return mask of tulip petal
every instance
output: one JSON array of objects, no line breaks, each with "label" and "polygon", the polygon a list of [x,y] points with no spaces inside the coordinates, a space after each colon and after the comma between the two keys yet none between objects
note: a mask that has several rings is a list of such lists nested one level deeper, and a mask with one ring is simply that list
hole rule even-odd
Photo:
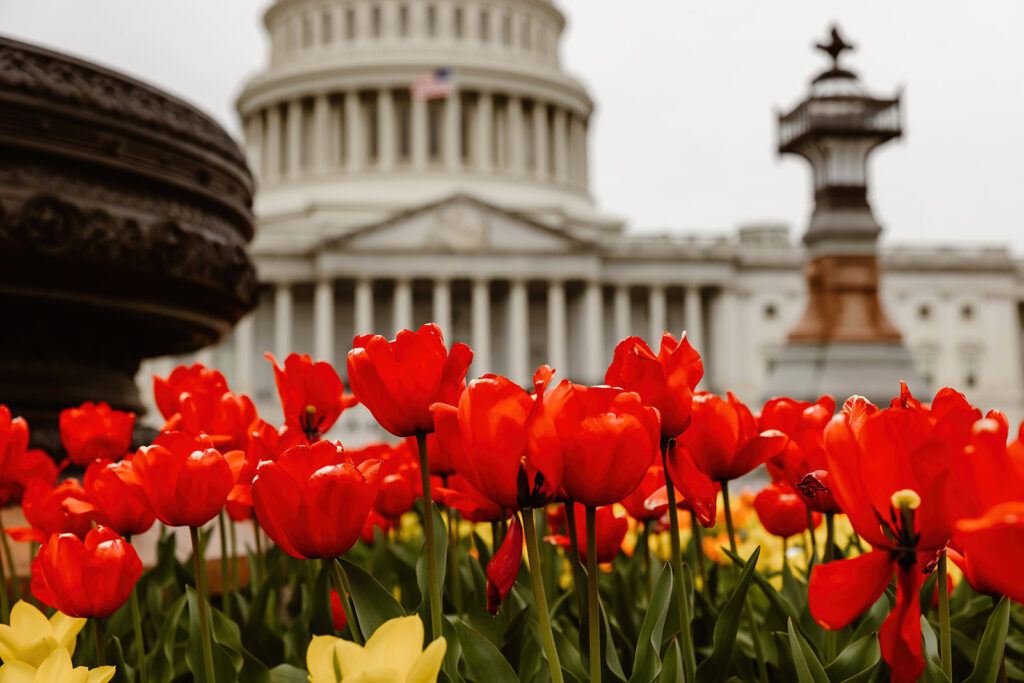
[{"label": "tulip petal", "polygon": [[925,576],[916,565],[907,570],[897,569],[897,596],[895,606],[879,630],[879,641],[883,657],[892,670],[891,682],[896,683],[913,683],[926,668],[922,653],[922,640],[919,592]]},{"label": "tulip petal", "polygon": [[810,610],[816,622],[825,628],[835,630],[843,628],[868,609],[882,594],[891,581],[893,570],[893,563],[887,551],[876,550],[854,558],[816,565],[812,570],[808,592]]},{"label": "tulip petal", "polygon": [[383,623],[366,642],[365,648],[375,665],[390,668],[398,672],[407,672],[422,651],[424,632],[423,623],[417,615],[390,619]]},{"label": "tulip petal", "polygon": [[[0,683],[35,683],[36,679],[36,669],[23,661],[9,660],[5,659],[5,663],[0,668]],[[52,680],[58,681],[61,679],[53,679]]]},{"label": "tulip petal", "polygon": [[[487,609],[492,614],[497,614],[501,602],[506,598],[517,578],[522,561],[523,537],[523,529],[518,515],[515,515],[503,542],[487,566]],[[528,509],[525,514],[533,514]]]},{"label": "tulip petal", "polygon": [[[310,683],[336,683],[338,679],[335,672],[335,654],[336,646],[343,641],[335,636],[325,635],[314,635],[307,649],[306,662]],[[358,650],[363,651],[360,647],[353,644]]]},{"label": "tulip petal", "polygon": [[406,683],[434,683],[437,679],[446,650],[446,641],[444,637],[440,637],[429,644],[412,664],[405,679]]}]

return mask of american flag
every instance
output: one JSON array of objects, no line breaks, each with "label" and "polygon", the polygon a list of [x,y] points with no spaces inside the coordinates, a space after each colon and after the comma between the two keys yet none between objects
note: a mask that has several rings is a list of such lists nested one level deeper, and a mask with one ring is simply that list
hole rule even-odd
[{"label": "american flag", "polygon": [[447,68],[439,68],[418,76],[412,81],[411,92],[413,98],[426,100],[447,98],[453,94],[454,90],[451,70]]}]

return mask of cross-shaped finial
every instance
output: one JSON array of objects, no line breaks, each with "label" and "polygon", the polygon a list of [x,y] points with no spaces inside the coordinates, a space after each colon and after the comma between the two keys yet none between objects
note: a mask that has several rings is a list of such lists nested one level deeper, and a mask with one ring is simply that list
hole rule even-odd
[{"label": "cross-shaped finial", "polygon": [[837,26],[833,25],[831,29],[831,41],[827,44],[816,44],[816,48],[825,52],[831,56],[833,60],[833,68],[838,68],[838,59],[841,53],[845,50],[853,50],[854,46],[844,41],[840,35]]}]

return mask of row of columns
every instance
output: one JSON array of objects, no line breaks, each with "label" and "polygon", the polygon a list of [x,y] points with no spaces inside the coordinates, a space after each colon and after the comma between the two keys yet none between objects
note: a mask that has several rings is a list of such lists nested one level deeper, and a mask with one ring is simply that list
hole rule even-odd
[{"label": "row of columns", "polygon": [[[463,112],[461,95],[457,92],[440,102],[444,109],[441,157],[444,169],[450,172],[468,170],[485,174],[503,170],[514,176],[527,176],[587,188],[587,124],[583,117],[564,108],[554,106],[549,127],[549,105],[534,100],[528,120],[522,97],[508,95],[504,122],[496,121],[495,95],[489,92],[477,92],[473,112]],[[249,166],[260,171],[262,181],[269,182],[327,173],[339,167],[351,175],[370,169],[362,91],[352,90],[343,94],[340,111],[333,105],[330,93],[319,93],[313,97],[310,118],[304,98],[273,105],[248,117],[246,132]],[[376,90],[376,114],[377,156],[372,168],[383,173],[393,171],[399,160],[397,139],[399,125],[393,89]],[[410,102],[409,163],[413,171],[426,171],[430,164],[428,102],[413,98]],[[460,146],[463,117],[471,127],[469,160],[464,163]],[[533,167],[527,170],[527,145],[532,144]],[[499,145],[496,134],[504,137]]]},{"label": "row of columns", "polygon": [[[580,349],[584,381],[600,381],[609,360],[606,356],[603,285],[595,280],[585,282],[581,302]],[[531,375],[529,344],[529,293],[526,279],[509,280],[507,311],[508,376],[516,381],[528,385]],[[473,279],[471,286],[471,321],[470,344],[474,350],[474,373],[479,374],[493,370],[491,351],[492,310],[489,279]],[[569,369],[569,338],[565,283],[559,280],[547,281],[547,362],[557,369]],[[313,299],[313,356],[330,363],[335,363],[334,282],[325,279],[315,283]],[[293,349],[293,294],[291,284],[276,284],[274,296],[274,354],[282,361]],[[357,279],[354,284],[353,304],[355,334],[374,334],[373,285],[370,279]],[[656,353],[667,326],[666,287],[652,284],[648,289],[649,330],[646,337]],[[412,281],[407,279],[394,280],[392,299],[392,330],[412,328],[414,324]],[[237,371],[242,386],[251,382],[254,336],[251,316],[240,323],[235,334]],[[684,313],[688,337],[699,350],[703,348],[703,323],[701,291],[698,285],[685,287]],[[432,319],[449,335],[452,329],[451,282],[446,279],[435,279],[432,292]],[[629,286],[617,284],[613,297],[613,329],[616,340],[630,335],[631,299]]]}]

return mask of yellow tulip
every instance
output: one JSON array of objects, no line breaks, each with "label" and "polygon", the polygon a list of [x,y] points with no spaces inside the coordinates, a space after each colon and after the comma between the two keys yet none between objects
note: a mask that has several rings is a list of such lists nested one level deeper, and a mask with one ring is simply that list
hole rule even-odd
[{"label": "yellow tulip", "polygon": [[37,669],[22,661],[10,661],[0,667],[0,683],[106,683],[111,680],[115,673],[115,668],[111,666],[100,667],[90,670],[85,667],[73,667],[70,655],[66,649],[58,648],[45,658]]},{"label": "yellow tulip", "polygon": [[363,647],[352,642],[331,636],[314,636],[307,651],[307,663],[310,683],[436,683],[446,648],[446,642],[443,637],[436,639],[424,650],[422,646],[424,634],[423,625],[418,615],[391,619],[380,626]]},{"label": "yellow tulip", "polygon": [[18,601],[12,609],[10,616],[10,625],[0,624],[0,660],[6,663],[17,661],[25,663],[34,669],[39,667],[55,650],[66,650],[70,656],[74,653],[76,638],[79,632],[85,626],[86,619],[70,617],[58,611],[49,620],[39,609],[24,601]]}]

